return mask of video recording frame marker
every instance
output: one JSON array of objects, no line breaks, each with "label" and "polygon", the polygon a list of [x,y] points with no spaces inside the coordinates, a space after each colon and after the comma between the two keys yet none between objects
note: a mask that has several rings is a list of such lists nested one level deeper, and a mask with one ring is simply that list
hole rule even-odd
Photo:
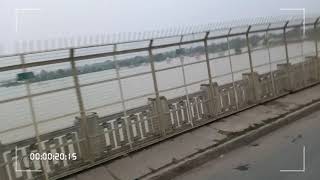
[{"label": "video recording frame marker", "polygon": [[302,11],[303,21],[303,37],[305,37],[306,31],[306,9],[304,8],[280,8],[280,11]]},{"label": "video recording frame marker", "polygon": [[304,145],[303,147],[303,168],[302,169],[294,170],[280,170],[280,172],[300,172],[304,173],[306,170],[306,164],[305,160],[306,158],[305,159],[306,154],[305,156],[306,153],[306,149]]},{"label": "video recording frame marker", "polygon": [[25,170],[18,170],[18,155],[17,150],[18,152],[18,147],[17,145],[15,149],[15,153],[16,161],[15,159],[16,163],[15,170],[17,172],[42,172],[42,170],[33,170],[29,169]]}]

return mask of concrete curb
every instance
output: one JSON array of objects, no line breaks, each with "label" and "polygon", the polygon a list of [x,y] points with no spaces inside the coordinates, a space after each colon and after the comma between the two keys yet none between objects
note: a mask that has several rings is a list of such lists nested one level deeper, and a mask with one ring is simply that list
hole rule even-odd
[{"label": "concrete curb", "polygon": [[320,100],[318,100],[310,103],[296,110],[285,115],[275,119],[268,123],[256,129],[248,131],[241,135],[232,137],[225,142],[215,147],[210,147],[187,158],[181,161],[163,168],[151,174],[148,174],[137,179],[147,179],[156,180],[171,179],[189,170],[199,166],[209,161],[235,149],[244,145],[248,144],[253,141],[263,136],[288,124],[300,119],[305,116],[320,109]]}]

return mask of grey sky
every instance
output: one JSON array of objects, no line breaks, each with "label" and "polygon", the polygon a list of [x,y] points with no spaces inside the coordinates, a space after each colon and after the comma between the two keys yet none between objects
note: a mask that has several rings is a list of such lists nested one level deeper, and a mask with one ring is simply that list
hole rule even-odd
[{"label": "grey sky", "polygon": [[[243,18],[263,16],[273,16],[291,14],[288,12],[281,12],[279,8],[306,8],[307,14],[319,14],[320,0],[0,0],[0,38],[3,49],[14,41],[21,39],[44,39],[75,35],[75,36],[102,33],[144,31],[182,25],[201,24],[213,23],[213,22]],[[15,32],[15,9],[22,9],[25,8],[37,8],[41,10],[19,15],[18,33]]]}]

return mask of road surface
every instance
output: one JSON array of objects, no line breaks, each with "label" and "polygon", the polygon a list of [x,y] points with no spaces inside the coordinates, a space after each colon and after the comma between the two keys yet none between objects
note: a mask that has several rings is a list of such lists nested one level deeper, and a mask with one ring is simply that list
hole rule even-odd
[{"label": "road surface", "polygon": [[[320,180],[320,109],[319,111],[299,120],[257,140],[249,145],[243,147],[221,156],[219,158],[212,160],[205,164],[175,178],[175,180]],[[305,158],[304,160],[303,153],[304,146],[305,148]],[[294,170],[291,172],[287,172],[286,170]],[[281,173],[280,170],[286,171]],[[305,169],[303,166],[305,162]]]}]

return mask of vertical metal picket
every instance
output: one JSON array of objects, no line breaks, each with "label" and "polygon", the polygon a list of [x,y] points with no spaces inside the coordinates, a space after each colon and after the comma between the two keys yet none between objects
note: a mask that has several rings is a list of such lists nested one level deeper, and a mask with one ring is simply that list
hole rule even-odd
[{"label": "vertical metal picket", "polygon": [[269,36],[269,32],[271,24],[269,23],[266,31],[265,38],[267,47],[268,55],[269,65],[271,80],[272,82],[273,96],[276,96],[276,89],[275,85],[274,76],[272,69],[272,63],[271,56],[270,47]]},{"label": "vertical metal picket", "polygon": [[[213,90],[214,90],[214,88],[212,80],[213,79],[212,75],[212,71],[211,71],[209,55],[208,48],[208,37],[210,33],[209,31],[207,32],[206,32],[204,40],[205,54],[206,58],[206,62],[208,74],[209,80],[209,100],[208,105],[209,103],[209,109],[210,107],[214,109],[215,107],[214,101],[217,99],[215,99],[216,95]],[[215,113],[217,113],[216,111]]]}]

